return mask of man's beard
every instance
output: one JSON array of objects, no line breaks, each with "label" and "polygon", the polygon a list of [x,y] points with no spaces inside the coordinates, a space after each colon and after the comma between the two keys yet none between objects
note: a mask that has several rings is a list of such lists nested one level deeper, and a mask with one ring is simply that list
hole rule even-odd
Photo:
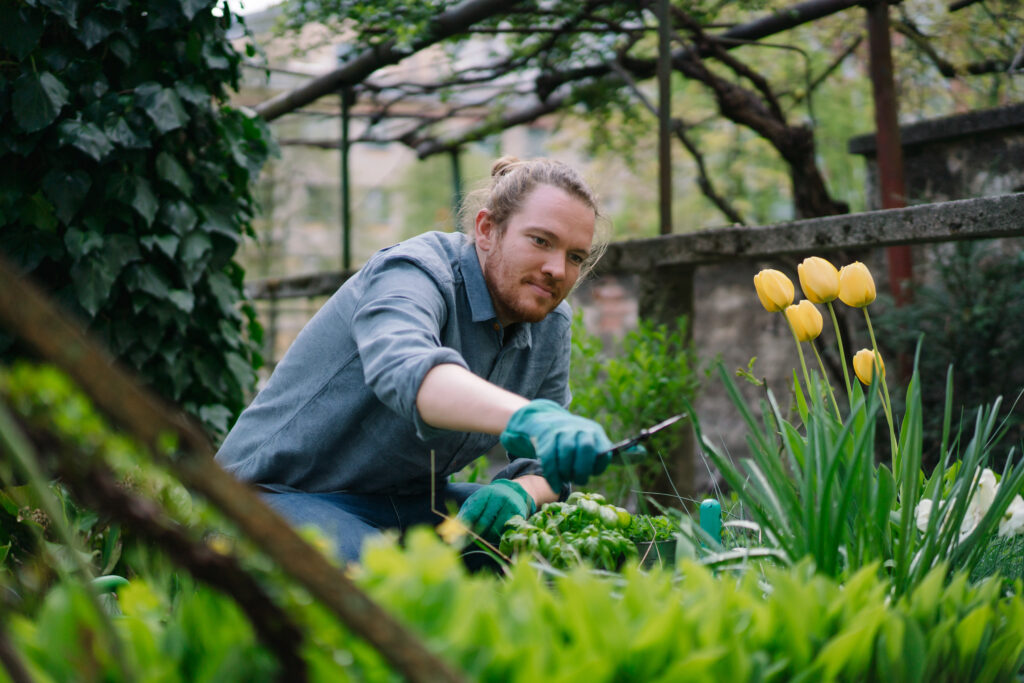
[{"label": "man's beard", "polygon": [[564,298],[559,295],[561,287],[550,279],[540,274],[536,277],[542,279],[541,285],[557,294],[550,307],[545,308],[525,305],[522,300],[530,295],[522,276],[504,270],[505,262],[500,247],[490,253],[484,264],[483,274],[497,314],[500,319],[504,318],[507,322],[524,322],[533,323],[542,321]]}]

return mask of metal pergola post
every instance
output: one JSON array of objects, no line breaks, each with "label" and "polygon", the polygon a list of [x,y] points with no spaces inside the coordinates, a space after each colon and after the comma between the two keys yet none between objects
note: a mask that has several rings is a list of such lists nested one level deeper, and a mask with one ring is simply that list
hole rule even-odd
[{"label": "metal pergola post", "polygon": [[461,231],[461,227],[459,219],[462,197],[462,183],[460,157],[460,149],[456,147],[450,151],[452,174],[453,193],[452,198],[452,220],[455,231]]},{"label": "metal pergola post", "polygon": [[[876,157],[879,176],[881,209],[902,208],[906,206],[906,192],[901,138],[898,120],[898,106],[893,71],[888,2],[881,0],[867,5],[867,25],[869,37],[869,70],[873,90],[876,133]],[[898,307],[909,300],[909,285],[912,278],[912,254],[909,245],[888,247],[886,251],[890,289]]]},{"label": "metal pergola post", "polygon": [[349,134],[350,108],[352,93],[352,89],[347,87],[340,90],[341,118],[340,164],[341,188],[341,224],[342,230],[341,253],[341,269],[348,272],[351,268],[351,211],[349,165]]},{"label": "metal pergola post", "polygon": [[658,133],[659,183],[659,233],[663,235],[672,233],[672,190],[671,145],[671,84],[672,60],[670,39],[669,0],[658,0],[656,7],[658,18],[658,51],[657,72],[659,97],[658,118],[659,122]]}]

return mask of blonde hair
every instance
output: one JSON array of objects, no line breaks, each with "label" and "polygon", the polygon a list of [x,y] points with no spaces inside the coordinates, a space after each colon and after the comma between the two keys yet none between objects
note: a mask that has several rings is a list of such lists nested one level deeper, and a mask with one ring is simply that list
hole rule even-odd
[{"label": "blonde hair", "polygon": [[563,162],[542,158],[524,161],[512,156],[503,156],[493,163],[489,182],[467,195],[460,210],[460,223],[464,232],[472,239],[475,217],[481,208],[486,208],[498,229],[499,235],[503,234],[511,217],[521,210],[525,198],[537,185],[548,185],[562,190],[595,211],[595,234],[590,253],[581,270],[579,283],[592,269],[607,247],[608,222],[599,209],[597,196],[578,172]]}]

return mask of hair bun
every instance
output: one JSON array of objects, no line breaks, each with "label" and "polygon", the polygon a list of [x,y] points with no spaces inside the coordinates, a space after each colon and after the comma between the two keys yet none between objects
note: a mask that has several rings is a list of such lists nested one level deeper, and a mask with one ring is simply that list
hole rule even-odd
[{"label": "hair bun", "polygon": [[508,173],[517,165],[521,163],[521,160],[513,156],[503,156],[494,162],[491,171],[492,178],[498,178]]}]

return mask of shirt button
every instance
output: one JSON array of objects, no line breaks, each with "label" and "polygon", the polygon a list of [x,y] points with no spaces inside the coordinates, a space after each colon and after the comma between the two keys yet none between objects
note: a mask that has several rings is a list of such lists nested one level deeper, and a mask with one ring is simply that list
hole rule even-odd
[{"label": "shirt button", "polygon": [[493,328],[496,331],[500,331],[501,327],[499,323],[494,323]]}]

